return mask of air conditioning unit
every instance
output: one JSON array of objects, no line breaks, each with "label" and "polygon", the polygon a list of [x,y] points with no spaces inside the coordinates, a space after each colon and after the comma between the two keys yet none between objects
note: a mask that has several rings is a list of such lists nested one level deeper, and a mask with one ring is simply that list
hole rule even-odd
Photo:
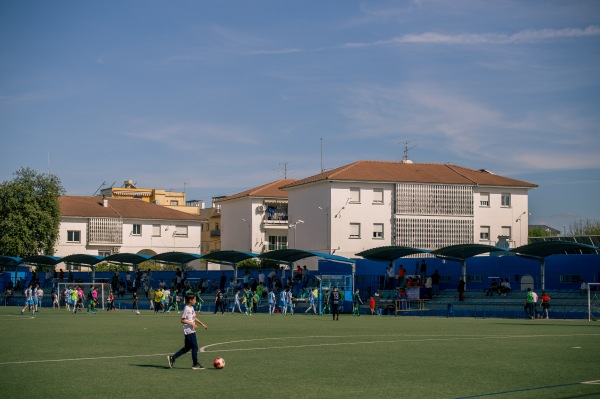
[{"label": "air conditioning unit", "polygon": [[265,209],[263,205],[260,205],[256,207],[256,211],[260,213],[262,213],[266,210]]},{"label": "air conditioning unit", "polygon": [[112,249],[112,253],[116,254],[119,253],[120,253],[120,247],[113,247]]}]

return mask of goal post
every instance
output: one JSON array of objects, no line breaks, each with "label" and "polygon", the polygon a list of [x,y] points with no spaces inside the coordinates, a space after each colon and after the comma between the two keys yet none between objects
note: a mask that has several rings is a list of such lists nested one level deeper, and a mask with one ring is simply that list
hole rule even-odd
[{"label": "goal post", "polygon": [[588,305],[588,321],[597,321],[600,317],[600,283],[587,283]]},{"label": "goal post", "polygon": [[57,284],[57,293],[59,296],[59,301],[64,300],[65,298],[64,293],[66,289],[70,286],[73,288],[78,286],[82,288],[83,292],[83,300],[84,308],[88,307],[87,306],[87,296],[92,286],[95,286],[97,289],[99,305],[104,311],[106,298],[110,289],[110,285],[107,283],[69,283],[61,282]]}]

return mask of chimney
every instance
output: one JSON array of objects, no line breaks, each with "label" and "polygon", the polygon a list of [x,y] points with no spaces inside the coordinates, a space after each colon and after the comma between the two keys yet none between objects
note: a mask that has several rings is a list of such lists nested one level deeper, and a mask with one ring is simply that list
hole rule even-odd
[{"label": "chimney", "polygon": [[108,200],[104,194],[102,197],[103,207],[108,207]]}]

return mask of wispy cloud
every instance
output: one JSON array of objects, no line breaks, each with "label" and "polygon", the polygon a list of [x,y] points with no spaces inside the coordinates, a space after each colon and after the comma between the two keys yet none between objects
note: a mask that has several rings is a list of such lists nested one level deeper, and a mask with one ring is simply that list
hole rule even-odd
[{"label": "wispy cloud", "polygon": [[600,159],[597,155],[600,141],[594,128],[597,124],[595,119],[578,115],[575,111],[556,112],[552,110],[531,112],[523,116],[509,109],[500,110],[480,99],[468,97],[453,90],[425,84],[414,84],[398,87],[363,86],[353,89],[340,110],[349,122],[348,130],[353,138],[371,138],[380,140],[391,137],[400,139],[418,137],[419,146],[442,150],[452,159],[470,160],[504,169],[509,165],[522,169],[553,170],[568,170],[600,167]]},{"label": "wispy cloud", "polygon": [[445,34],[434,32],[427,32],[416,34],[408,34],[393,38],[369,42],[356,42],[348,43],[342,46],[348,48],[359,48],[408,44],[476,45],[479,44],[509,44],[532,43],[582,37],[596,36],[600,36],[600,26],[592,25],[583,29],[579,28],[549,29],[534,30],[530,29],[525,30],[512,34],[488,33],[462,34]]},{"label": "wispy cloud", "polygon": [[176,124],[156,129],[147,129],[133,130],[128,133],[129,136],[149,141],[157,142],[174,149],[184,151],[193,151],[206,150],[212,148],[227,148],[227,146],[233,144],[240,145],[253,145],[259,142],[253,132],[247,128],[239,126],[219,124],[207,124]]},{"label": "wispy cloud", "polygon": [[541,29],[537,30],[531,29],[524,30],[511,34],[496,33],[490,32],[449,34],[434,32],[427,32],[412,34],[406,34],[401,36],[367,42],[349,42],[343,44],[310,48],[286,47],[266,49],[257,47],[261,45],[256,41],[246,47],[241,53],[249,55],[287,55],[297,53],[303,53],[329,51],[337,49],[357,49],[417,44],[428,45],[446,45],[450,46],[467,45],[492,45],[525,44],[557,41],[585,37],[593,37],[600,36],[600,26],[592,25],[585,28]]}]

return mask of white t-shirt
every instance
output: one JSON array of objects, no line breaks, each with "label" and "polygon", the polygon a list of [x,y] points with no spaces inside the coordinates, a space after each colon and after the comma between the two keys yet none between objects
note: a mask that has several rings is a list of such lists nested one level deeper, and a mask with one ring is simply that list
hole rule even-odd
[{"label": "white t-shirt", "polygon": [[[186,320],[190,322],[195,323],[195,319],[196,315],[194,308],[192,306],[186,305],[183,310],[182,315],[182,320]],[[196,332],[192,325],[187,324],[183,324],[183,329],[184,335],[192,334]]]}]

